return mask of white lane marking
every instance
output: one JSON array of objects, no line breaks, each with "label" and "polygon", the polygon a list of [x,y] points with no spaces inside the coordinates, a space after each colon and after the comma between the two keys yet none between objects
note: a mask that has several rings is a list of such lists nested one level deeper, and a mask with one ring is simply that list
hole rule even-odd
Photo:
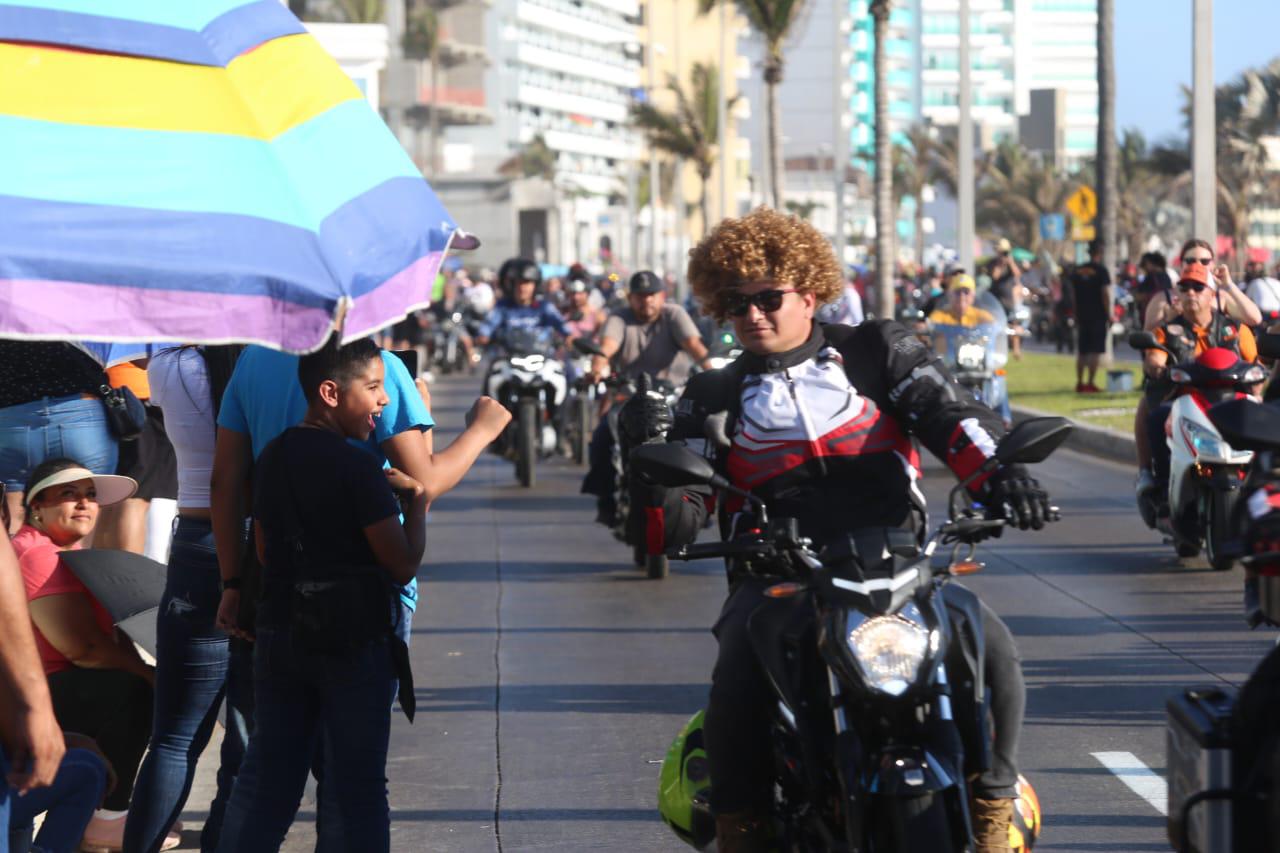
[{"label": "white lane marking", "polygon": [[1090,754],[1116,776],[1135,793],[1144,799],[1162,815],[1167,816],[1167,785],[1164,778],[1149,768],[1131,752],[1096,752]]}]

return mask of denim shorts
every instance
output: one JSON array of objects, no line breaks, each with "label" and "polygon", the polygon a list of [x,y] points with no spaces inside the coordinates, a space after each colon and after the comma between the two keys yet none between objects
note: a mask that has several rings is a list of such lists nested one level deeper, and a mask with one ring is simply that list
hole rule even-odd
[{"label": "denim shorts", "polygon": [[96,474],[115,474],[118,458],[117,441],[110,431],[103,403],[97,399],[86,399],[78,395],[57,398],[44,398],[20,405],[0,409],[0,479],[8,489],[22,490],[32,470],[46,459],[61,457],[73,459]]}]

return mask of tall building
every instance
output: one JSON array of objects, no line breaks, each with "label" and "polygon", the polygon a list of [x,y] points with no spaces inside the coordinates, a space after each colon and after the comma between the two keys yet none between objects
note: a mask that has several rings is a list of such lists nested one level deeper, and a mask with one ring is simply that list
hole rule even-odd
[{"label": "tall building", "polygon": [[432,183],[459,222],[482,221],[489,232],[481,256],[492,263],[517,252],[554,264],[597,260],[601,248],[621,243],[624,227],[617,209],[624,208],[629,178],[641,154],[640,138],[628,125],[629,104],[642,91],[644,48],[639,0],[495,0],[486,16],[485,46],[491,61],[483,76],[482,91],[495,119],[489,127],[450,127],[444,137],[442,169]]},{"label": "tall building", "polygon": [[1065,92],[1062,151],[1069,166],[1095,154],[1098,117],[1097,50],[1097,0],[1017,0],[1015,16],[1017,26],[1015,35],[1016,107],[1019,114],[1029,113],[1031,91],[1055,89]]},{"label": "tall building", "polygon": [[[1019,117],[1031,113],[1031,91],[1061,89],[1067,98],[1061,150],[1068,166],[1094,154],[1097,119],[1096,40],[1097,0],[969,0],[972,112],[981,147],[988,147],[1008,138],[1019,138]],[[959,114],[959,0],[899,0],[892,9],[886,46],[891,134],[898,134],[913,122],[926,121],[938,127],[955,127]],[[850,0],[850,12],[854,22],[851,74],[855,89],[849,107],[853,120],[850,142],[855,157],[870,158],[874,150],[874,27],[866,0]]]}]

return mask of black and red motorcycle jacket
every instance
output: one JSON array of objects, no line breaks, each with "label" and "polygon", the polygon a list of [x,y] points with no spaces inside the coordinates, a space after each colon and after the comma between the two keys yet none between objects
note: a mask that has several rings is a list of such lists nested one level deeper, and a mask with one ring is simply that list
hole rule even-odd
[{"label": "black and red motorcycle jacket", "polygon": [[[959,479],[974,473],[992,455],[1003,430],[1001,419],[955,382],[938,356],[898,321],[869,321],[856,326],[816,324],[804,345],[785,353],[762,356],[746,352],[725,368],[693,375],[677,405],[669,441],[680,441],[705,454],[734,485],[762,497],[773,516],[798,518],[801,532],[819,545],[859,527],[905,527],[922,534],[925,526],[925,499],[919,487],[920,463],[912,438],[946,463]],[[643,500],[643,534],[649,554],[692,543],[714,505],[714,497],[699,489],[670,489],[653,486]],[[732,538],[742,501],[731,496],[719,506],[721,537]],[[707,418],[727,411],[727,449],[706,441]],[[980,497],[989,471],[974,480],[970,488]]]}]

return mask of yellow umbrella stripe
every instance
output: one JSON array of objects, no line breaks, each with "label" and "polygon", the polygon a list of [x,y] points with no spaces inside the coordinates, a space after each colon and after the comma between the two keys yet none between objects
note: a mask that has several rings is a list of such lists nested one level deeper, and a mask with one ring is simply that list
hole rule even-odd
[{"label": "yellow umbrella stripe", "polygon": [[110,54],[97,54],[23,44],[0,42],[0,114],[70,124],[164,131],[224,134],[270,140],[343,102],[364,96],[309,33],[276,38],[234,59],[225,69]]}]

